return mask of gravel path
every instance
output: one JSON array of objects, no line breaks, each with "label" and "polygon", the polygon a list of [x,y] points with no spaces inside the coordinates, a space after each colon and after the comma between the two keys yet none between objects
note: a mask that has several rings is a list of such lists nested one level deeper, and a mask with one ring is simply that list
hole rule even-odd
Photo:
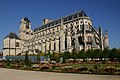
[{"label": "gravel path", "polygon": [[120,76],[108,75],[94,75],[80,74],[75,74],[63,73],[59,73],[45,72],[32,71],[18,70],[12,69],[8,69],[0,68],[0,80],[120,80]]}]

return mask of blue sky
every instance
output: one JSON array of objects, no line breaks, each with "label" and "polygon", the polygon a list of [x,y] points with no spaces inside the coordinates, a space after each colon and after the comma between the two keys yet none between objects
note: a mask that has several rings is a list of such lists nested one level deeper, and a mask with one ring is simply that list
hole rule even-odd
[{"label": "blue sky", "polygon": [[14,33],[18,34],[19,27],[20,25],[20,21],[23,17],[27,17],[31,20],[32,24],[32,29],[33,29],[41,25],[41,21],[45,18],[50,18],[55,19],[71,14],[81,10],[84,10],[88,16],[89,15],[92,19],[93,21],[93,25],[98,28],[100,26],[102,27],[103,31],[108,30],[109,34],[109,38],[110,48],[117,47],[115,48],[120,48],[120,5],[120,0],[0,0],[0,50],[2,50],[2,42],[4,37],[10,32],[16,32]]}]

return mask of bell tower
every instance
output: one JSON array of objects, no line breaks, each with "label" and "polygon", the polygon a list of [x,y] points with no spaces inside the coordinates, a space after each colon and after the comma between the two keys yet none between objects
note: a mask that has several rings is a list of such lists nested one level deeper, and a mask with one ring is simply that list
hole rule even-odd
[{"label": "bell tower", "polygon": [[20,23],[19,36],[20,39],[23,40],[27,40],[25,41],[32,39],[33,35],[33,31],[31,29],[31,21],[26,17],[22,18],[22,19]]}]

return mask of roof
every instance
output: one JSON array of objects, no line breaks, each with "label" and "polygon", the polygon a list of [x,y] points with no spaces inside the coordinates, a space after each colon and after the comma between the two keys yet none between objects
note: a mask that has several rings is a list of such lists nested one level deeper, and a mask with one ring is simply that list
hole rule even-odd
[{"label": "roof", "polygon": [[24,21],[32,22],[26,17],[22,18],[24,19]]},{"label": "roof", "polygon": [[79,17],[88,17],[86,13],[82,10],[79,15],[81,16]]},{"label": "roof", "polygon": [[15,38],[16,39],[20,39],[15,33],[11,32],[3,39],[7,38],[11,38],[11,39]]},{"label": "roof", "polygon": [[[62,17],[63,22],[66,22],[66,19],[70,19],[69,20],[73,17],[78,17],[75,15],[79,15],[79,17],[88,17],[86,13],[82,10],[80,11],[75,13],[64,17]],[[61,21],[61,19],[56,19],[58,20],[55,20],[47,24],[45,24],[41,26],[34,29],[34,32],[42,29],[45,28],[53,26],[55,24],[60,25]]]}]

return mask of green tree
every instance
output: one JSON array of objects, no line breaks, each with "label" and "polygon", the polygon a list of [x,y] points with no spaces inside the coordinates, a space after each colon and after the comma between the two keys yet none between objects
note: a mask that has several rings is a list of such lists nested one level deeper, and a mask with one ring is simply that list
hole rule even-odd
[{"label": "green tree", "polygon": [[51,60],[53,60],[57,62],[61,61],[60,60],[60,58],[59,53],[57,53],[53,52],[50,56]]},{"label": "green tree", "polygon": [[100,49],[95,49],[93,55],[94,58],[102,58],[102,50]]},{"label": "green tree", "polygon": [[52,54],[49,52],[44,55],[46,57],[50,57],[51,59]]},{"label": "green tree", "polygon": [[70,59],[71,57],[71,56],[70,52],[65,52],[64,51],[63,56],[65,59]]},{"label": "green tree", "polygon": [[109,57],[111,58],[111,62],[115,61],[114,60],[114,58],[117,58],[119,53],[118,52],[116,48],[113,48],[110,52]]},{"label": "green tree", "polygon": [[37,53],[36,57],[37,55],[37,61],[39,64],[40,60],[40,57],[41,51],[38,50],[40,49],[36,49],[35,52]]},{"label": "green tree", "polygon": [[102,57],[105,58],[109,58],[109,56],[110,50],[106,49],[105,48],[102,52]]},{"label": "green tree", "polygon": [[120,50],[118,53],[118,59],[120,63]]},{"label": "green tree", "polygon": [[87,58],[93,58],[94,57],[92,48],[90,51],[90,49],[85,52]]},{"label": "green tree", "polygon": [[70,52],[63,52],[65,53],[61,53],[61,55],[63,58],[63,63],[67,62],[66,61],[66,59],[70,59],[71,57],[71,56]]},{"label": "green tree", "polygon": [[25,58],[24,62],[26,66],[31,66],[31,64],[28,57],[28,51],[26,51]]},{"label": "green tree", "polygon": [[39,64],[40,60],[40,53],[37,53],[37,61]]},{"label": "green tree", "polygon": [[74,50],[71,54],[71,58],[74,59],[78,58],[78,53],[75,51]]},{"label": "green tree", "polygon": [[80,52],[79,50],[78,57],[79,58],[80,58],[84,59],[86,56],[85,52],[82,50]]}]

